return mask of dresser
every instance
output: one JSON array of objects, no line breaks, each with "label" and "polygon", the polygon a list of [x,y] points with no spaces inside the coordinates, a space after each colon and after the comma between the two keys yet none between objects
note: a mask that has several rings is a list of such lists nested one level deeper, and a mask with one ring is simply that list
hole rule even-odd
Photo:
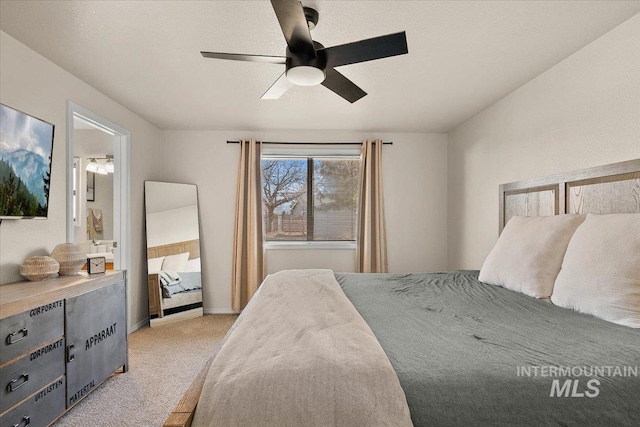
[{"label": "dresser", "polygon": [[47,426],[80,401],[120,368],[126,373],[128,361],[125,274],[119,271],[108,271],[102,274],[88,276],[85,272],[74,276],[64,276],[41,282],[19,282],[0,286],[0,427]]}]

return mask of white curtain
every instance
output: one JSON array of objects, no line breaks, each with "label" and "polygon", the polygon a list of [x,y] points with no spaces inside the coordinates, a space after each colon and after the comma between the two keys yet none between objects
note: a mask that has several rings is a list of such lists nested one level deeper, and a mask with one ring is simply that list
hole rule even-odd
[{"label": "white curtain", "polygon": [[254,294],[264,278],[264,261],[262,215],[261,184],[261,144],[252,139],[248,141],[240,140],[241,151],[238,172],[237,181],[232,278],[232,307],[235,312],[243,309]]},{"label": "white curtain", "polygon": [[367,140],[362,143],[359,185],[358,224],[356,258],[356,272],[388,272],[387,256],[382,175],[382,154],[383,142],[379,140]]}]

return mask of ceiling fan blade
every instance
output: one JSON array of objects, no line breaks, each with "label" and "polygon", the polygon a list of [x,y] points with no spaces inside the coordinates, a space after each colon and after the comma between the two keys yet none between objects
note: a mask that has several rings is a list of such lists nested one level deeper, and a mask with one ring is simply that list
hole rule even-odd
[{"label": "ceiling fan blade", "polygon": [[278,56],[255,55],[235,54],[227,53],[211,52],[207,52],[201,51],[202,57],[208,58],[230,60],[250,62],[272,63],[275,64],[286,64],[286,58]]},{"label": "ceiling fan blade", "polygon": [[312,57],[316,56],[313,40],[312,40],[303,7],[301,2],[297,0],[270,0],[282,30],[290,51],[297,53],[302,53]]},{"label": "ceiling fan blade", "polygon": [[278,99],[293,85],[286,77],[286,73],[283,73],[266,92],[262,95],[261,99]]},{"label": "ceiling fan blade", "polygon": [[336,70],[331,68],[326,68],[326,77],[322,84],[324,86],[351,103],[353,103],[367,95],[368,94],[350,80]]},{"label": "ceiling fan blade", "polygon": [[346,44],[325,48],[327,59],[327,67],[335,67],[374,60],[408,53],[407,41],[405,32],[400,32]]}]

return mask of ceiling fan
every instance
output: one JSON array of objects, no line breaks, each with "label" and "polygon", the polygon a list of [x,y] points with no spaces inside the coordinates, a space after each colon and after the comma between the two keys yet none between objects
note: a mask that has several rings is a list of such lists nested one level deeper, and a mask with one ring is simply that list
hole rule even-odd
[{"label": "ceiling fan", "polygon": [[314,29],[318,22],[319,14],[315,9],[304,7],[299,0],[270,0],[287,43],[285,56],[252,55],[214,52],[201,52],[203,57],[209,58],[253,62],[260,62],[286,65],[286,71],[264,94],[260,99],[279,99],[292,85],[309,86],[321,84],[351,103],[357,101],[368,94],[336,70],[335,67],[389,57],[408,53],[405,31],[327,48],[311,38],[310,30]]}]

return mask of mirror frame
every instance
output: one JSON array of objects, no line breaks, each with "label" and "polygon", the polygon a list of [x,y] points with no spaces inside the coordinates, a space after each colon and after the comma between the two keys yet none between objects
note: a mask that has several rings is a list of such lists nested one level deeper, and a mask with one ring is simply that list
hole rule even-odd
[{"label": "mirror frame", "polygon": [[[147,281],[149,292],[149,315],[150,325],[162,323],[171,320],[166,317],[177,314],[181,314],[180,319],[185,318],[198,317],[203,315],[202,302],[202,290],[203,280],[202,269],[198,187],[194,184],[147,180],[144,184],[146,260]],[[197,239],[182,239],[158,245],[150,246],[149,225],[149,215],[156,212],[149,212],[150,185],[161,184],[181,186],[193,188],[195,195],[195,220]],[[176,261],[180,264],[197,259],[199,260],[199,279],[200,287],[199,291],[195,289],[171,294],[171,298],[165,298],[163,294],[169,292],[174,288],[179,288],[183,282],[188,286],[195,286],[195,280],[194,271],[171,271],[167,270],[149,271],[149,259],[179,255],[189,252],[188,261],[181,258],[172,258],[172,262]],[[194,206],[190,204],[179,207],[174,207],[168,211],[185,207]],[[177,278],[172,275],[176,274]]]}]

